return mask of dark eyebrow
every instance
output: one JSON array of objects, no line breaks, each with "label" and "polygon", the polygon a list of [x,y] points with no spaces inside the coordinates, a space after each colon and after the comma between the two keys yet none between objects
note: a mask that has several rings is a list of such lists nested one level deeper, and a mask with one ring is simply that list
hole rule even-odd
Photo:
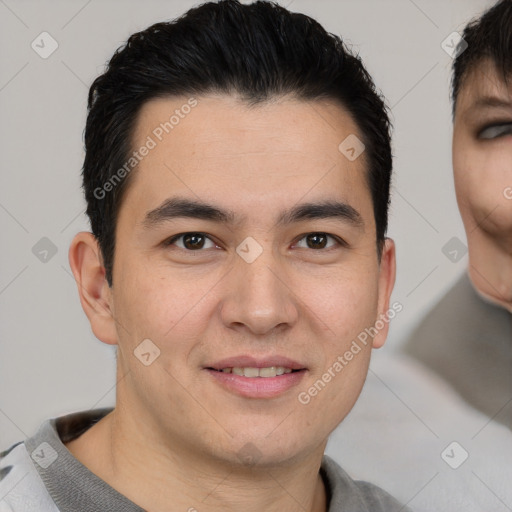
[{"label": "dark eyebrow", "polygon": [[[145,228],[150,229],[155,227],[166,221],[179,217],[185,217],[206,220],[234,225],[243,222],[244,218],[239,218],[237,223],[235,213],[229,210],[224,210],[205,202],[176,197],[165,200],[161,205],[147,213],[142,223]],[[277,220],[277,225],[285,225],[304,220],[335,218],[363,228],[364,224],[362,216],[351,205],[338,201],[323,201],[319,203],[308,203],[297,205],[288,210],[281,212]]]},{"label": "dark eyebrow", "polygon": [[487,107],[506,108],[512,108],[512,102],[500,98],[495,96],[481,96],[474,102],[471,108],[483,108]]},{"label": "dark eyebrow", "polygon": [[348,204],[338,201],[323,201],[319,203],[310,203],[300,204],[288,210],[281,213],[277,221],[277,225],[285,225],[304,220],[317,219],[325,219],[332,218],[344,221],[359,227],[364,227],[364,220],[357,210]]},{"label": "dark eyebrow", "polygon": [[161,205],[147,213],[142,223],[145,228],[153,228],[162,223],[168,220],[179,217],[184,217],[234,224],[235,216],[233,212],[221,209],[204,202],[176,197],[165,200]]}]

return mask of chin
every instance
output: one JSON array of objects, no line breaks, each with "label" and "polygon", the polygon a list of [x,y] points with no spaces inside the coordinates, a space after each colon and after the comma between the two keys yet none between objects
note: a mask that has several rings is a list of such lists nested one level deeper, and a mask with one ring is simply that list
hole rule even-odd
[{"label": "chin", "polygon": [[297,459],[304,456],[304,446],[307,445],[307,441],[303,439],[292,439],[289,435],[287,439],[269,438],[268,431],[259,436],[253,435],[238,436],[236,440],[232,440],[229,447],[225,447],[220,454],[217,450],[216,456],[227,462],[231,465],[248,468],[282,467],[292,463]]},{"label": "chin", "polygon": [[505,204],[494,203],[488,207],[483,207],[473,210],[472,216],[474,225],[478,225],[482,231],[492,238],[497,240],[504,239],[512,239],[512,201],[509,201]]},{"label": "chin", "polygon": [[471,256],[470,258],[469,275],[473,286],[480,296],[486,300],[506,309],[510,312],[512,312],[512,286],[504,282],[500,290],[499,286],[499,282],[496,286],[490,285],[488,281],[482,277],[480,273],[473,270],[473,266],[471,262]]},{"label": "chin", "polygon": [[291,463],[296,459],[300,457],[300,452],[292,449],[280,448],[277,452],[275,446],[265,446],[260,443],[257,445],[249,441],[238,450],[231,458],[231,462],[236,465],[241,467],[254,469],[261,468],[283,467]]}]

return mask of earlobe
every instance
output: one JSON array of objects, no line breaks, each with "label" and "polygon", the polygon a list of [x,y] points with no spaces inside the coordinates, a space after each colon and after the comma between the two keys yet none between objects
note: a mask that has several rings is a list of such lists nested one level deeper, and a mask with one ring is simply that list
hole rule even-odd
[{"label": "earlobe", "polygon": [[384,345],[389,329],[389,323],[390,319],[388,315],[390,307],[390,300],[395,282],[396,272],[396,262],[395,245],[392,239],[386,238],[384,245],[380,264],[379,277],[379,282],[378,313],[376,321],[376,327],[381,327],[373,340],[373,348],[379,348]]},{"label": "earlobe", "polygon": [[117,344],[117,335],[112,305],[112,294],[105,277],[105,271],[99,246],[93,234],[88,232],[79,232],[74,238],[70,246],[68,255],[70,266],[77,284],[81,305],[90,322],[92,330],[97,338],[107,344]]}]

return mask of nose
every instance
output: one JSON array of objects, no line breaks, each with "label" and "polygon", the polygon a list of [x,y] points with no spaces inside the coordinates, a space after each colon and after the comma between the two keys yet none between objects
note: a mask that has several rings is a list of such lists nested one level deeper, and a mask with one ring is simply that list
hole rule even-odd
[{"label": "nose", "polygon": [[286,273],[283,264],[279,258],[274,257],[271,249],[267,247],[256,259],[250,263],[237,255],[234,264],[235,268],[229,273],[224,284],[224,291],[221,312],[222,321],[226,327],[242,331],[248,331],[253,335],[267,335],[291,327],[298,320],[298,298],[293,289],[293,284],[290,278]]}]

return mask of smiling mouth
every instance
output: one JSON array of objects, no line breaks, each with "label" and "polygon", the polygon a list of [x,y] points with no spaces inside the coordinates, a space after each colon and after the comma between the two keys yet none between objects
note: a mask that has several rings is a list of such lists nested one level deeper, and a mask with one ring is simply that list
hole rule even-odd
[{"label": "smiling mouth", "polygon": [[278,366],[273,366],[262,368],[250,367],[227,367],[222,369],[208,368],[209,370],[213,370],[222,373],[232,374],[249,378],[266,378],[280,376],[286,374],[303,371],[303,369],[294,369]]}]

